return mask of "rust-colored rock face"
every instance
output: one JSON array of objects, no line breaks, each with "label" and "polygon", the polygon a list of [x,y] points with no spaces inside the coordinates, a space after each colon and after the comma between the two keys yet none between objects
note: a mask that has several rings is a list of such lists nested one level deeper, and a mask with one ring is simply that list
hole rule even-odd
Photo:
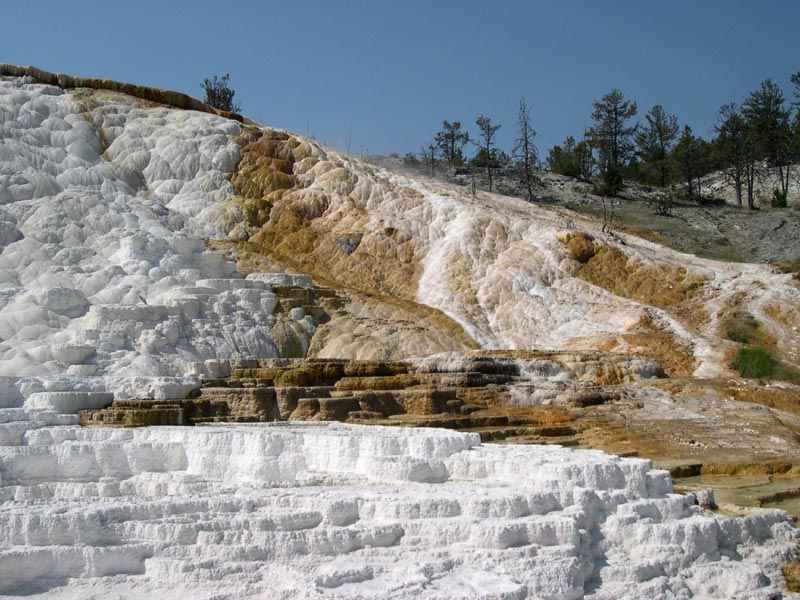
[{"label": "rust-colored rock face", "polygon": [[[244,147],[237,172],[233,176],[231,182],[237,195],[249,200],[260,200],[271,203],[280,198],[282,192],[293,187],[296,182],[292,172],[296,157],[289,142],[289,135],[281,132],[256,130],[249,135],[256,138]],[[250,221],[261,226],[267,220],[260,221]]]},{"label": "rust-colored rock face", "polygon": [[559,241],[563,243],[567,249],[571,258],[581,264],[586,264],[596,253],[593,237],[586,233],[581,231],[571,231],[558,236]]},{"label": "rust-colored rock face", "polygon": [[[451,355],[416,361],[359,361],[312,359],[306,360],[278,359],[241,361],[230,364],[230,378],[206,379],[201,387],[183,400],[147,401],[117,401],[107,408],[82,412],[81,424],[87,426],[193,425],[218,421],[333,420],[364,423],[454,427],[479,430],[488,440],[520,435],[572,436],[576,430],[556,429],[529,430],[525,427],[548,427],[572,419],[563,407],[586,407],[619,400],[620,394],[608,388],[620,383],[663,374],[657,364],[636,357],[578,353],[528,352]],[[546,383],[542,377],[574,380],[569,384]],[[519,403],[515,398],[532,395],[534,388],[540,399]]]}]

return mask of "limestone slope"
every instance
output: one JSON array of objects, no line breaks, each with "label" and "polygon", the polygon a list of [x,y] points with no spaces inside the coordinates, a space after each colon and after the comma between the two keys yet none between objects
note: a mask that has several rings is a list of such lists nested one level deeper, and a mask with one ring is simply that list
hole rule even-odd
[{"label": "limestone slope", "polygon": [[672,374],[724,375],[734,345],[720,338],[723,320],[744,312],[755,318],[782,359],[798,364],[798,282],[764,267],[713,262],[677,253],[634,237],[602,234],[598,223],[561,211],[431,181],[407,179],[325,149],[308,139],[207,114],[175,109],[115,92],[81,88],[68,91],[18,76],[2,80],[2,131],[0,189],[3,252],[0,261],[3,290],[0,317],[2,370],[7,375],[80,374],[183,374],[191,362],[211,358],[285,356],[286,325],[277,327],[276,299],[258,283],[235,283],[245,275],[274,270],[306,273],[341,292],[341,306],[298,316],[290,326],[291,346],[313,356],[345,358],[406,358],[435,352],[481,348],[612,349],[639,352],[661,360]]},{"label": "limestone slope", "polygon": [[[672,494],[669,476],[646,461],[558,447],[480,445],[478,434],[342,425],[228,425],[124,429],[81,427],[77,413],[129,398],[137,409],[154,399],[187,401],[163,410],[179,420],[188,407],[211,419],[222,403],[204,398],[199,381],[224,377],[226,366],[252,364],[254,373],[224,381],[245,411],[274,405],[300,415],[346,403],[361,409],[358,372],[369,371],[382,383],[476,380],[464,349],[614,349],[659,358],[674,372],[724,372],[726,347],[717,330],[722,320],[746,307],[787,360],[796,362],[797,283],[760,267],[717,264],[683,256],[635,239],[604,236],[597,223],[515,200],[400,177],[324,149],[311,140],[185,106],[172,95],[0,66],[0,170],[0,594],[67,598],[115,596],[433,598],[776,598],[784,584],[780,566],[796,557],[797,532],[780,511],[758,511],[729,518],[706,512],[695,497]],[[525,403],[560,396],[575,382],[588,402],[619,397],[615,390],[594,390],[587,371],[614,372],[613,382],[661,373],[654,362],[636,357],[606,362],[593,350],[570,372],[543,354],[505,394]],[[326,386],[310,399],[298,380],[330,364],[260,363],[261,358],[311,357],[418,358],[385,379],[379,364],[352,365],[347,388]],[[461,409],[453,390],[418,390],[369,398]],[[511,352],[505,361],[519,371],[520,363]]]},{"label": "limestone slope", "polygon": [[243,149],[244,159],[233,181],[241,195],[230,203],[232,220],[223,227],[243,248],[369,297],[389,296],[440,310],[461,326],[473,343],[483,348],[603,348],[642,352],[663,360],[670,371],[677,374],[719,375],[728,373],[727,364],[734,345],[722,339],[720,328],[725,319],[745,311],[758,321],[783,359],[798,364],[798,327],[800,318],[797,281],[763,266],[720,263],[682,254],[631,236],[603,234],[600,223],[563,211],[491,194],[470,195],[464,188],[430,180],[412,180],[323,149],[308,141],[286,133],[265,132]]}]

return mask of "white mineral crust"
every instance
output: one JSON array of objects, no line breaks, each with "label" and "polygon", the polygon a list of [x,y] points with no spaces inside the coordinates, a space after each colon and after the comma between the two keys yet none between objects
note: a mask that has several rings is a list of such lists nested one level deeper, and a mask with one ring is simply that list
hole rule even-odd
[{"label": "white mineral crust", "polygon": [[225,233],[212,224],[217,206],[234,195],[228,178],[240,158],[239,147],[231,138],[242,131],[238,123],[209,114],[163,108],[142,108],[116,94],[90,110],[59,88],[13,80],[0,80],[0,353],[0,375],[19,376],[73,375],[79,388],[87,376],[164,376],[184,373],[190,362],[207,359],[277,356],[269,331],[277,299],[270,289],[270,280],[243,281],[232,263],[205,248],[204,239],[224,237]]},{"label": "white mineral crust", "polygon": [[85,429],[68,423],[76,418],[51,412],[5,409],[0,426],[0,593],[54,598],[161,597],[200,598],[604,598],[775,598],[779,592],[781,562],[794,554],[798,534],[782,511],[757,511],[734,518],[719,517],[691,504],[687,496],[673,494],[667,472],[652,470],[649,460],[619,458],[596,451],[574,451],[555,446],[483,446],[476,435],[441,430],[358,426],[281,424],[127,429]]}]

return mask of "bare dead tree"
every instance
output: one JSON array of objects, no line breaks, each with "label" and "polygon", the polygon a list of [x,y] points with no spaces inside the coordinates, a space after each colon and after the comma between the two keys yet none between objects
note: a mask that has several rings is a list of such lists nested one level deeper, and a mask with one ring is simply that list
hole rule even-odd
[{"label": "bare dead tree", "polygon": [[614,209],[614,202],[613,197],[608,198],[609,202],[607,206],[607,197],[603,194],[602,199],[603,223],[602,232],[614,237],[613,227],[613,223],[617,215]]},{"label": "bare dead tree", "polygon": [[424,162],[428,164],[430,169],[430,175],[432,178],[435,174],[435,165],[437,150],[437,145],[433,142],[431,142],[426,145],[422,145],[420,154],[423,158]]},{"label": "bare dead tree", "polygon": [[534,169],[539,165],[538,150],[534,143],[536,133],[531,124],[530,110],[523,96],[519,103],[517,123],[518,136],[513,151],[514,157],[525,188],[528,201],[533,201],[533,185],[535,180]]}]

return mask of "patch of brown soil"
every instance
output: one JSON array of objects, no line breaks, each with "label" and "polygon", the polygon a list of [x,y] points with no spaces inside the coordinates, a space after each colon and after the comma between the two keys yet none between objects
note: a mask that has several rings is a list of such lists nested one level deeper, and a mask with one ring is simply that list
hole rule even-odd
[{"label": "patch of brown soil", "polygon": [[683,377],[690,376],[694,371],[696,364],[691,348],[688,347],[670,331],[660,331],[653,329],[621,334],[620,338],[624,341],[627,351],[651,358],[660,362],[666,373],[673,377]]},{"label": "patch of brown soil", "polygon": [[720,463],[706,462],[701,465],[699,474],[704,475],[771,475],[788,473],[793,467],[793,463],[784,461],[771,461],[767,462],[726,462]]},{"label": "patch of brown soil", "polygon": [[793,279],[800,280],[800,261],[783,261],[779,262],[774,262],[768,263],[775,269],[782,273],[791,274],[793,275]]},{"label": "patch of brown soil", "polygon": [[728,380],[720,382],[723,391],[737,400],[761,405],[800,415],[800,386],[785,385],[779,386],[765,386],[751,381]]},{"label": "patch of brown soil", "polygon": [[720,329],[724,337],[732,341],[744,344],[754,344],[771,348],[775,348],[775,342],[760,326],[757,320],[750,315],[741,313],[737,311],[734,315],[722,322]]},{"label": "patch of brown soil", "polygon": [[598,405],[570,409],[574,419],[571,425],[579,434],[581,446],[595,448],[617,454],[634,455],[651,459],[661,468],[669,468],[693,466],[696,472],[685,472],[680,476],[703,475],[739,476],[749,474],[771,475],[785,472],[800,462],[800,417],[799,387],[791,393],[781,394],[754,381],[743,383],[752,395],[744,402],[729,392],[743,382],[735,380],[658,379],[641,384],[606,388],[617,392],[616,398]]},{"label": "patch of brown soil", "polygon": [[692,273],[684,268],[666,263],[646,264],[633,261],[621,251],[608,245],[595,244],[595,253],[576,276],[601,287],[619,296],[635,300],[673,312],[678,312],[691,323],[700,324],[707,318],[692,299],[701,291],[708,279]]},{"label": "patch of brown soil", "polygon": [[656,231],[643,226],[632,224],[624,224],[620,227],[622,232],[662,245],[666,247],[670,247],[670,241],[668,237]]},{"label": "patch of brown soil", "polygon": [[800,592],[800,561],[793,561],[784,566],[782,570],[782,573],[786,582],[786,587],[789,592],[797,593]]},{"label": "patch of brown soil", "polygon": [[588,263],[590,259],[594,257],[596,252],[595,249],[594,238],[590,235],[582,231],[571,231],[564,234],[557,235],[557,239],[566,247],[571,258],[582,264]]},{"label": "patch of brown soil", "polygon": [[780,331],[783,337],[772,349],[778,357],[796,367],[800,367],[800,304],[796,303],[794,305],[788,304],[771,304],[764,307],[764,311],[766,315],[780,325]]},{"label": "patch of brown soil", "polygon": [[543,426],[553,426],[574,423],[576,418],[572,411],[564,407],[554,406],[550,407],[503,408],[497,408],[496,413],[505,415],[508,419],[510,424],[527,424]]}]

